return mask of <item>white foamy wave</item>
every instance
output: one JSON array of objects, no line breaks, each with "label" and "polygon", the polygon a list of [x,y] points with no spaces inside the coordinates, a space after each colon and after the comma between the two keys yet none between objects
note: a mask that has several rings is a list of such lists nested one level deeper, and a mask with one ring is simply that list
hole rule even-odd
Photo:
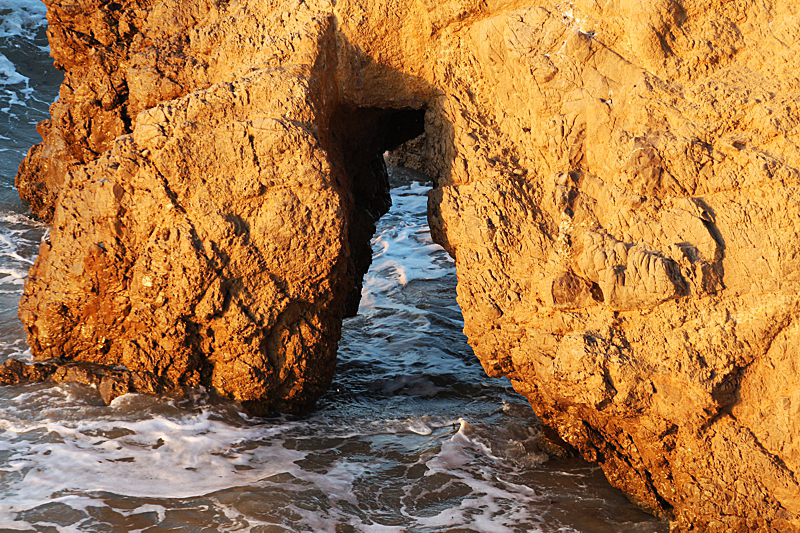
[{"label": "white foamy wave", "polygon": [[[116,529],[124,524],[126,531],[145,531],[178,526],[183,530],[234,531],[306,531],[321,532],[350,531],[356,533],[461,530],[496,532],[568,533],[578,531],[553,518],[550,507],[556,495],[530,478],[530,469],[504,453],[505,432],[479,421],[436,416],[372,419],[319,415],[305,419],[255,422],[225,406],[183,405],[140,395],[125,395],[107,406],[92,401],[96,394],[86,387],[34,385],[0,392],[7,395],[0,431],[0,529],[39,530],[46,526],[60,533]],[[626,527],[617,531],[643,531]]]},{"label": "white foamy wave", "polygon": [[[262,480],[282,475],[292,478],[306,474],[295,463],[307,457],[305,452],[290,449],[275,435],[292,430],[292,424],[258,425],[232,425],[210,410],[182,413],[178,415],[131,419],[129,411],[139,409],[137,395],[118,398],[111,407],[89,406],[71,414],[68,409],[51,407],[55,405],[79,407],[75,386],[60,386],[47,389],[37,388],[14,399],[6,417],[0,423],[0,528],[28,529],[37,524],[55,522],[56,531],[80,531],[87,524],[92,510],[107,507],[107,494],[126,499],[135,498],[141,503],[132,509],[108,509],[112,515],[120,512],[145,523],[160,523],[175,511],[149,502],[202,497],[224,489],[258,485]],[[321,485],[331,490],[347,490],[356,474],[341,470],[323,478],[315,472],[308,473],[306,483]],[[45,415],[34,421],[23,415],[38,404],[48,407],[36,411]],[[76,516],[76,522],[58,522],[57,516]],[[222,503],[218,508],[229,509]]]},{"label": "white foamy wave", "polygon": [[0,38],[5,37],[20,37],[33,40],[38,30],[47,25],[46,14],[46,8],[43,2],[36,0],[0,0]]},{"label": "white foamy wave", "polygon": [[29,363],[33,361],[32,355],[29,347],[23,335],[19,335],[16,339],[9,335],[8,334],[5,339],[0,340],[0,363],[11,357]]},{"label": "white foamy wave", "polygon": [[431,435],[437,430],[444,428],[450,428],[458,422],[450,418],[424,415],[410,417],[403,420],[397,419],[391,419],[373,422],[371,425],[375,428],[374,434],[407,434],[412,433],[418,435],[427,436]]},{"label": "white foamy wave", "polygon": [[25,341],[26,336],[21,324],[16,317],[16,308],[23,291],[25,280],[37,254],[42,235],[45,230],[44,225],[20,213],[0,211],[0,363],[11,357],[24,360],[30,359],[30,352]]},{"label": "white foamy wave", "polygon": [[20,268],[12,268],[17,266],[21,267],[23,275],[27,273],[27,269],[32,265],[38,252],[38,247],[47,229],[46,225],[23,214],[11,212],[0,212],[0,273],[7,274],[10,267],[15,273],[20,273]]},{"label": "white foamy wave", "polygon": [[[0,212],[0,311],[14,310],[22,293],[29,269],[33,265],[45,228],[43,224],[21,214],[12,212]],[[0,322],[0,334],[4,338],[0,344],[0,362],[9,357],[24,358],[25,345],[24,340],[25,335],[18,320]]]},{"label": "white foamy wave", "polygon": [[[15,483],[6,485],[0,509],[0,515],[28,508],[37,501],[44,502],[65,491],[73,493],[105,491],[124,496],[158,498],[187,498],[210,493],[223,488],[252,484],[263,478],[284,472],[306,454],[264,441],[285,427],[236,427],[212,418],[209,411],[195,415],[188,415],[176,420],[161,417],[132,421],[86,420],[74,423],[46,419],[32,424],[1,421],[0,447],[10,454],[0,469],[4,473],[20,472],[24,475]],[[33,443],[25,436],[37,434],[51,436]]]},{"label": "white foamy wave", "polygon": [[391,189],[392,209],[378,222],[376,234],[372,239],[373,255],[373,263],[364,279],[361,306],[362,311],[373,308],[383,295],[395,288],[401,288],[414,280],[435,280],[451,274],[453,270],[453,261],[443,248],[432,241],[427,223],[427,192],[430,188],[418,183],[412,184]]},{"label": "white foamy wave", "polygon": [[23,84],[28,85],[29,79],[18,72],[17,71],[15,66],[4,54],[0,53],[0,85],[12,85]]},{"label": "white foamy wave", "polygon": [[526,524],[529,532],[544,531],[536,526],[543,525],[543,518],[537,515],[534,510],[541,507],[547,496],[538,493],[530,486],[505,481],[500,471],[487,467],[481,458],[489,459],[491,463],[503,463],[503,459],[493,455],[489,447],[480,439],[475,437],[473,427],[465,419],[459,419],[459,430],[448,440],[442,443],[439,453],[426,462],[427,470],[425,477],[448,478],[447,486],[440,488],[439,492],[451,491],[459,489],[466,495],[458,506],[453,505],[431,516],[419,516],[414,519],[419,526],[432,530],[465,528],[490,533],[513,533],[519,530],[519,524]]},{"label": "white foamy wave", "polygon": [[[143,527],[131,527],[132,532],[172,521],[177,511],[196,511],[199,520],[212,520],[217,531],[246,531],[258,526],[288,527],[294,531],[338,532],[337,524],[350,524],[352,531],[386,533],[408,531],[409,525],[432,527],[442,524],[451,511],[442,511],[431,518],[430,507],[437,508],[436,499],[410,494],[404,497],[393,524],[384,522],[368,511],[377,493],[364,489],[381,460],[364,462],[357,456],[340,456],[340,446],[374,442],[416,456],[413,443],[403,444],[406,435],[428,439],[442,451],[427,463],[438,473],[436,458],[463,452],[466,459],[448,467],[449,483],[460,483],[481,470],[461,474],[457,470],[468,467],[475,448],[460,440],[461,431],[448,440],[454,420],[422,416],[404,420],[388,419],[347,426],[324,417],[301,421],[232,424],[213,409],[174,410],[169,414],[145,416],[156,400],[136,395],[122,396],[109,406],[91,405],[85,387],[61,385],[53,387],[37,386],[10,399],[0,426],[0,528],[25,529],[51,523],[57,532],[91,530],[92,516],[105,507],[107,516],[121,515]],[[473,511],[481,507],[500,509],[505,504],[491,502],[507,493],[486,492],[486,481],[470,480],[470,485],[485,491],[479,498],[466,497],[457,509],[465,515],[449,525],[484,523]],[[399,485],[391,491],[401,495],[403,480]],[[516,512],[509,521],[523,517]]]}]

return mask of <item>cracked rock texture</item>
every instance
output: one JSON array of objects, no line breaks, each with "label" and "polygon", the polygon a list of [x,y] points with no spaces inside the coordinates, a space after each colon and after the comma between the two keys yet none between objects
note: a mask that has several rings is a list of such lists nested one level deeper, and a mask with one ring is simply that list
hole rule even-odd
[{"label": "cracked rock texture", "polygon": [[800,532],[800,81],[796,73],[800,44],[800,5],[784,0],[355,0],[105,1],[79,0],[49,5],[53,56],[67,74],[62,92],[18,176],[20,192],[53,227],[26,285],[20,309],[35,356],[125,366],[128,374],[98,373],[140,391],[203,383],[252,407],[290,409],[313,402],[330,381],[341,317],[356,304],[373,221],[386,209],[386,177],[377,155],[421,133],[418,110],[425,109],[424,136],[405,144],[393,157],[435,177],[428,212],[435,238],[457,259],[459,300],[470,342],[489,375],[507,376],[545,422],[641,506],[671,521],[674,532]]},{"label": "cracked rock texture", "polygon": [[[68,69],[60,99],[53,106],[52,119],[41,128],[45,142],[32,149],[18,176],[20,190],[41,217],[51,219],[51,231],[30,274],[19,309],[35,357],[126,367],[123,380],[110,373],[108,400],[128,390],[155,392],[202,384],[256,412],[304,410],[327,389],[332,377],[342,317],[357,307],[361,278],[369,265],[373,224],[389,207],[388,181],[380,153],[422,132],[421,113],[382,109],[354,110],[337,88],[337,40],[332,13],[301,2],[217,5],[213,2],[88,4],[50,7],[51,39],[58,64]],[[116,82],[116,98],[106,107],[103,98]]]}]

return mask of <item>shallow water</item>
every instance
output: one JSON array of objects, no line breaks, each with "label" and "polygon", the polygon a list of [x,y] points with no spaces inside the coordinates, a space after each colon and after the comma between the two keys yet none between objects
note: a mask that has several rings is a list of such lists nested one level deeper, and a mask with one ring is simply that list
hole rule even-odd
[{"label": "shallow water", "polygon": [[[454,299],[455,267],[447,254],[430,240],[425,214],[427,186],[416,183],[393,189],[394,208],[379,223],[373,243],[374,263],[367,276],[359,315],[345,322],[335,382],[310,417],[250,419],[234,404],[217,401],[198,389],[190,399],[125,395],[106,407],[95,390],[86,386],[37,384],[0,388],[0,531],[70,532],[74,531],[431,532],[666,532],[667,526],[633,508],[621,494],[607,485],[599,469],[578,460],[547,460],[533,445],[537,422],[528,405],[512,391],[507,381],[487,378],[463,337],[461,313]],[[34,124],[45,118],[60,79],[47,56],[43,5],[32,0],[0,0],[0,361],[8,357],[30,358],[15,311],[23,282],[45,228],[28,216],[12,185],[17,166],[29,146],[39,140]]]}]

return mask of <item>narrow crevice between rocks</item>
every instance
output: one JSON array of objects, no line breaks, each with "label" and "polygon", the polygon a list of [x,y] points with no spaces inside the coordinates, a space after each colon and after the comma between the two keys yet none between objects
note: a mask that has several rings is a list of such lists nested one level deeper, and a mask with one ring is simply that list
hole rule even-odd
[{"label": "narrow crevice between rocks", "polygon": [[358,310],[364,277],[372,261],[371,239],[375,232],[375,224],[391,207],[390,187],[388,174],[383,154],[424,133],[425,109],[354,108],[349,106],[340,106],[333,114],[331,121],[331,140],[340,152],[353,202],[353,209],[348,238],[351,252],[348,267],[349,275],[355,283],[345,300],[345,317],[355,316]]}]

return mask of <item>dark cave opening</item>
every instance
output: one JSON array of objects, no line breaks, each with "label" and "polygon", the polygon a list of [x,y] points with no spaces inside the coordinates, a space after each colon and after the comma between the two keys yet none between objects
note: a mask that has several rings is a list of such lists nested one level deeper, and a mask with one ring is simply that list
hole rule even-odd
[{"label": "dark cave opening", "polygon": [[345,317],[356,316],[361,297],[362,281],[372,261],[372,252],[370,241],[375,231],[375,223],[391,208],[390,185],[384,157],[385,152],[394,150],[402,144],[423,134],[426,109],[407,109],[363,108],[340,106],[331,118],[331,136],[334,143],[339,149],[353,199],[353,209],[348,238],[351,252],[348,269],[354,284],[345,301]]}]

